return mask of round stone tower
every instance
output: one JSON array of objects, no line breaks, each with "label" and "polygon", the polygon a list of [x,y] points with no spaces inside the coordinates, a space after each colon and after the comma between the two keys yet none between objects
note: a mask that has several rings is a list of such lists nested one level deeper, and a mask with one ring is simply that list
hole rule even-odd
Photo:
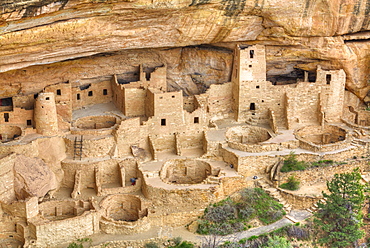
[{"label": "round stone tower", "polygon": [[47,93],[40,93],[37,98],[35,102],[34,117],[36,128],[37,133],[44,135],[53,135],[57,134],[58,130],[58,124],[56,108],[54,93],[51,92]]}]

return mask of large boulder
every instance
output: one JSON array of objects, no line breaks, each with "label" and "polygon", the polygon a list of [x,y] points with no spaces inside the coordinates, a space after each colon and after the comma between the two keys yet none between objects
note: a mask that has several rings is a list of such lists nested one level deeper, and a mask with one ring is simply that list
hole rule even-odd
[{"label": "large boulder", "polygon": [[43,160],[38,158],[31,158],[23,155],[19,155],[15,158],[14,165],[14,189],[16,196],[17,200],[23,200],[27,198],[32,196],[43,197],[51,190],[56,189],[57,183],[55,175]]}]

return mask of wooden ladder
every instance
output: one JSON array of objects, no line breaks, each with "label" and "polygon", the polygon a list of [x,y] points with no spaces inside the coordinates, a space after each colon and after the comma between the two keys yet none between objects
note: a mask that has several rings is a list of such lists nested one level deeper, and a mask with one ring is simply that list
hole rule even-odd
[{"label": "wooden ladder", "polygon": [[79,140],[77,136],[76,135],[74,142],[74,155],[73,159],[76,160],[76,158],[79,158],[80,161],[82,157],[83,142],[83,138],[82,134]]}]

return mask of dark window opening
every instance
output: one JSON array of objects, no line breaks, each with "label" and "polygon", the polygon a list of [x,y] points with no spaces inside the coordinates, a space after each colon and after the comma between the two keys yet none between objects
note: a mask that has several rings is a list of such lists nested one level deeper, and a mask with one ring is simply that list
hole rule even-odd
[{"label": "dark window opening", "polygon": [[326,84],[330,84],[331,80],[331,76],[332,75],[328,74],[326,76]]},{"label": "dark window opening", "polygon": [[57,89],[56,93],[57,95],[61,95],[61,90],[59,89]]},{"label": "dark window opening", "polygon": [[264,102],[264,100],[261,101]]},{"label": "dark window opening", "polygon": [[9,122],[9,113],[4,113],[4,118],[5,122]]},{"label": "dark window opening", "polygon": [[32,126],[32,120],[27,120],[27,126]]},{"label": "dark window opening", "polygon": [[261,88],[259,87],[261,86],[256,86],[257,89]]},{"label": "dark window opening", "polygon": [[38,94],[34,94],[34,98],[35,100],[38,96]]},{"label": "dark window opening", "polygon": [[249,51],[250,58],[254,58],[254,50],[250,50],[250,53]]},{"label": "dark window opening", "polygon": [[47,100],[50,100],[50,98],[48,97],[44,98]]},{"label": "dark window opening", "polygon": [[4,99],[0,99],[0,106],[11,106],[13,105],[12,100],[12,98],[2,98]]},{"label": "dark window opening", "polygon": [[255,103],[250,103],[250,110],[255,110]]},{"label": "dark window opening", "polygon": [[194,123],[199,123],[199,117],[194,117]]},{"label": "dark window opening", "polygon": [[88,94],[88,96],[93,96],[93,91],[89,91]]},{"label": "dark window opening", "polygon": [[78,92],[77,96],[77,100],[80,100],[80,94]]},{"label": "dark window opening", "polygon": [[149,81],[151,77],[151,73],[147,72],[145,72],[145,77],[147,81]]},{"label": "dark window opening", "polygon": [[103,89],[103,95],[108,95],[108,93],[107,89]]},{"label": "dark window opening", "polygon": [[172,97],[173,98],[175,98],[174,94]]},{"label": "dark window opening", "polygon": [[161,126],[166,126],[166,119],[161,119]]},{"label": "dark window opening", "polygon": [[253,65],[249,65],[250,69],[252,66]]}]

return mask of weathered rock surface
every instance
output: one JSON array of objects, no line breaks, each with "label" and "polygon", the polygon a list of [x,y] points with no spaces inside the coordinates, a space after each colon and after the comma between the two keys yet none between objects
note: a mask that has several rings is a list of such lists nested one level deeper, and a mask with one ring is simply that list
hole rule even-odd
[{"label": "weathered rock surface", "polygon": [[56,189],[57,185],[56,179],[54,174],[49,168],[43,161],[42,159],[37,158],[33,158],[27,157],[23,155],[19,155],[15,158],[14,173],[14,190],[18,201],[19,200],[23,200],[30,196],[34,196],[41,197],[45,196],[47,192],[51,190]]},{"label": "weathered rock surface", "polygon": [[[102,66],[107,71],[99,70],[107,75],[114,70],[107,68],[116,63],[117,51],[128,49],[143,49],[129,52],[130,58],[120,65],[123,69],[148,60],[144,54],[149,53],[148,58],[161,55],[169,65],[169,85],[174,89],[183,89],[186,94],[193,94],[201,92],[210,84],[225,80],[230,74],[231,63],[229,55],[225,56],[225,66],[216,53],[208,53],[187,48],[175,48],[203,44],[210,44],[231,48],[237,43],[259,43],[267,46],[268,77],[272,80],[290,80],[302,74],[302,70],[314,71],[318,63],[326,69],[334,69],[345,68],[348,78],[346,87],[364,100],[369,90],[370,58],[370,2],[363,0],[344,0],[322,1],[299,0],[287,1],[265,0],[208,0],[150,1],[146,0],[128,1],[104,0],[19,0],[15,1],[5,0],[0,3],[2,10],[0,18],[0,72],[22,68],[38,64],[46,64],[98,54],[116,53],[110,59],[106,59],[108,66],[89,63],[84,59],[73,62],[77,71],[71,78],[87,78],[94,66]],[[42,73],[49,71],[49,78],[56,79],[51,71],[60,66],[66,71],[65,63],[36,68]],[[16,82],[24,84],[32,77],[26,69],[14,73],[24,76]],[[11,91],[1,87],[0,96],[10,95],[17,91],[15,86]],[[68,80],[73,72],[64,71],[64,75],[59,73],[59,81]],[[164,51],[144,49],[164,47],[177,49]],[[203,56],[197,63],[193,63],[193,58],[198,55]],[[42,84],[41,76],[36,84]],[[24,92],[21,85],[18,90]],[[227,75],[220,79],[219,75]],[[180,68],[186,70],[180,73]],[[5,80],[9,83],[15,80]],[[5,78],[0,84],[4,85]]]}]

